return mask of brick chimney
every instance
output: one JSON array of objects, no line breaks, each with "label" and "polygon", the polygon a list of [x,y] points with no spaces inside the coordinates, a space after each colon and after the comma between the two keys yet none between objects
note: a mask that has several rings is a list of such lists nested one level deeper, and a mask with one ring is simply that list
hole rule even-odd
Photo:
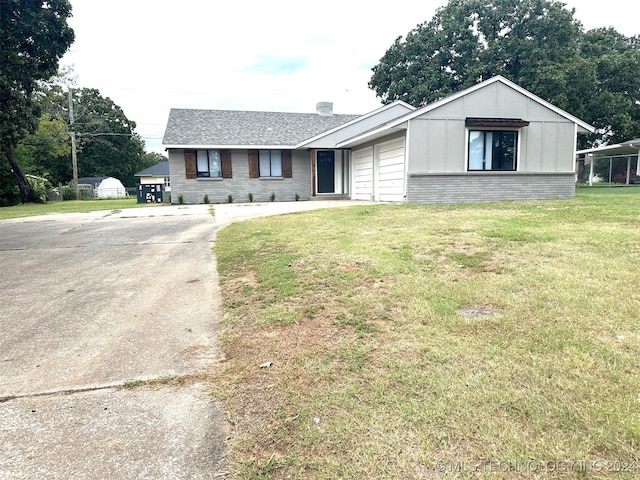
[{"label": "brick chimney", "polygon": [[318,114],[318,115],[327,117],[332,116],[333,116],[333,103],[331,102],[318,102],[316,105],[316,110]]}]

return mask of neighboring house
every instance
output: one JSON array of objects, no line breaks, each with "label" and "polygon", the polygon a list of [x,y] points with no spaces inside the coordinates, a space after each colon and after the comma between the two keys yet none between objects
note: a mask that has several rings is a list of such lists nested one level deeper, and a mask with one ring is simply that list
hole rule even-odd
[{"label": "neighboring house", "polygon": [[169,200],[171,189],[169,161],[163,161],[134,174],[134,176],[139,178],[139,183],[136,187],[138,203],[158,203]]},{"label": "neighboring house", "polygon": [[274,193],[277,200],[307,199],[314,197],[333,196],[362,200],[426,203],[447,203],[523,199],[568,198],[575,194],[574,164],[577,134],[595,131],[593,127],[552,105],[502,77],[498,76],[418,110],[399,100],[362,116],[332,115],[323,103],[318,114],[173,109],[170,114],[163,142],[169,154],[174,203],[180,194],[186,203],[202,203],[205,194],[212,202],[225,202],[230,194],[235,201],[247,201],[250,192],[256,201],[265,201]]},{"label": "neighboring house", "polygon": [[118,198],[125,198],[127,195],[126,189],[119,179],[111,177],[84,177],[78,179],[78,186],[81,187],[86,185],[92,188],[94,197],[99,199]]},{"label": "neighboring house", "polygon": [[152,184],[159,185],[163,185],[163,190],[170,193],[171,189],[169,161],[163,161],[136,173],[134,176],[139,178],[139,183],[145,185]]}]

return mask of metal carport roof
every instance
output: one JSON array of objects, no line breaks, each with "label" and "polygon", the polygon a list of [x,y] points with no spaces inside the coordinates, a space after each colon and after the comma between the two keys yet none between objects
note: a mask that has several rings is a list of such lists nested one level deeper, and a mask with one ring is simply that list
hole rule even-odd
[{"label": "metal carport roof", "polygon": [[[635,184],[640,183],[640,138],[616,144],[597,147],[581,150],[576,152],[577,155],[592,155],[596,158],[609,158],[610,162],[615,157],[627,157],[627,184],[633,183]],[[636,175],[635,179],[631,179],[630,173],[631,169],[631,158],[637,157],[636,164]],[[594,161],[590,161],[590,167],[589,184],[593,185],[593,171]]]}]

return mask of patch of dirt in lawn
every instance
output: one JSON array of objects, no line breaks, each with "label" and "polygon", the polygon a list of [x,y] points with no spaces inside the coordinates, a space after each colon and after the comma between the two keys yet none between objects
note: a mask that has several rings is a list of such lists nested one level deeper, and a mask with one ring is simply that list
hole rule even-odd
[{"label": "patch of dirt in lawn", "polygon": [[458,309],[458,313],[463,316],[469,318],[484,318],[497,316],[501,313],[498,308],[490,305],[473,305]]}]

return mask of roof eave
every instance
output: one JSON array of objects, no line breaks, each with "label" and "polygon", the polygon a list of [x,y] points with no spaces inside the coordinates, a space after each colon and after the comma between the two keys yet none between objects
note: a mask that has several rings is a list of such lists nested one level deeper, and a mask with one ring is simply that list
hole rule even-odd
[{"label": "roof eave", "polygon": [[397,100],[389,104],[384,105],[372,111],[362,115],[350,121],[310,138],[304,140],[297,144],[296,148],[301,148],[311,143],[347,127],[364,120],[374,115],[399,105],[415,112],[416,108],[401,100]]},{"label": "roof eave", "polygon": [[163,146],[166,150],[173,149],[188,149],[192,150],[203,149],[227,149],[234,150],[255,149],[288,150],[296,150],[296,145],[270,145],[266,144],[262,145],[238,145],[192,144],[164,144]]},{"label": "roof eave", "polygon": [[[577,151],[576,154],[581,155],[593,154],[594,155],[600,154],[623,155],[627,155],[640,154],[640,139],[637,143],[633,141],[629,142],[625,142],[620,144],[616,144],[597,147]],[[629,148],[630,149],[634,150],[628,153]]]},{"label": "roof eave", "polygon": [[393,126],[386,126],[346,140],[337,144],[335,148],[350,148],[361,144],[370,141],[389,135],[393,133],[408,129],[404,121],[401,124]]}]

